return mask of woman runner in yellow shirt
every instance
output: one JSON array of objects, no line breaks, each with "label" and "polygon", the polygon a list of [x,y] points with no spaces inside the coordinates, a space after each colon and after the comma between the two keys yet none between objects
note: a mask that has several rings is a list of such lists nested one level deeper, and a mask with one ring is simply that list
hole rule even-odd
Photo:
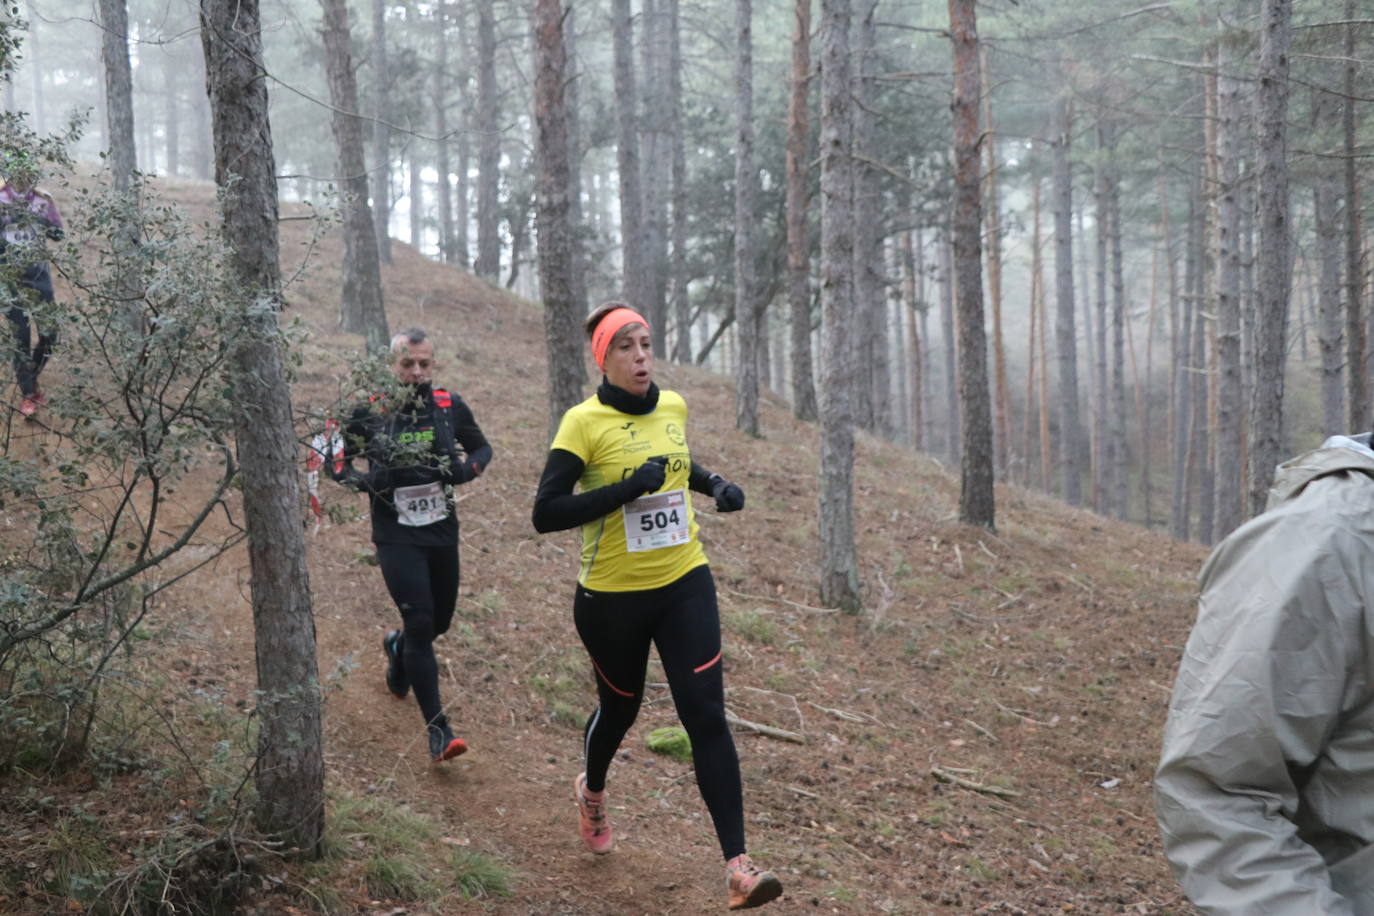
[{"label": "woman runner in yellow shirt", "polygon": [[620,302],[595,309],[585,324],[595,359],[605,375],[595,395],[565,412],[548,455],[533,509],[534,528],[543,533],[581,526],[583,546],[574,603],[575,625],[596,673],[599,704],[586,723],[584,735],[585,771],[574,781],[583,843],[595,854],[610,853],[614,843],[606,811],[605,781],[609,765],[640,707],[650,644],[657,646],[678,714],[690,738],[698,786],[711,816],[725,860],[729,908],[755,907],[779,897],[783,889],[775,874],[758,869],[746,852],[739,761],[725,716],[720,629],[715,587],[698,534],[688,489],[712,496],[721,513],[744,508],[741,488],[692,462],[685,434],[687,411],[683,397],[654,385],[650,328],[643,316]]}]

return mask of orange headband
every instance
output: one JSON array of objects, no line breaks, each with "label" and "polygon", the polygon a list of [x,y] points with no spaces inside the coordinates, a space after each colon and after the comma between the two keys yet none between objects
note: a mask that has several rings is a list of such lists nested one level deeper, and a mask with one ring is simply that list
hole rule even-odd
[{"label": "orange headband", "polygon": [[638,323],[648,329],[649,325],[646,319],[632,308],[626,307],[618,307],[608,312],[595,327],[591,340],[592,351],[598,367],[604,371],[605,355],[612,340],[627,325]]}]

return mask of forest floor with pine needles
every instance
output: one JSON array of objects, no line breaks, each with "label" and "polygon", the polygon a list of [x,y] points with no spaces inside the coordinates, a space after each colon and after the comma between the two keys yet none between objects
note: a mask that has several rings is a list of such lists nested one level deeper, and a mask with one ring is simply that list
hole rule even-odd
[{"label": "forest floor with pine needles", "polygon": [[[817,425],[795,421],[780,397],[762,398],[762,439],[735,431],[730,379],[661,361],[657,381],[687,397],[693,457],[742,485],[749,506],[733,516],[699,504],[701,533],[720,593],[729,709],[740,719],[796,734],[801,743],[737,727],[751,853],[781,876],[786,895],[765,913],[1188,914],[1162,855],[1149,790],[1175,668],[1194,615],[1195,576],[1206,552],[1016,487],[997,486],[997,534],[957,522],[958,473],[933,459],[861,435],[855,463],[856,526],[867,609],[855,617],[818,607]],[[438,767],[428,762],[418,710],[385,691],[381,635],[400,620],[373,562],[364,505],[326,481],[324,496],[345,517],[307,536],[324,699],[330,853],[323,862],[207,861],[205,872],[243,871],[233,912],[385,914],[697,914],[725,909],[722,862],[689,765],[648,751],[644,735],[677,720],[655,659],[644,708],[608,778],[617,849],[603,858],[582,851],[571,789],[580,765],[581,724],[594,703],[593,678],[570,619],[578,533],[536,535],[528,517],[548,441],[541,311],[535,306],[399,245],[384,277],[391,326],[427,326],[441,363],[435,381],[464,395],[496,450],[488,474],[460,491],[462,582],[454,628],[438,641],[443,698],[469,753]],[[0,912],[27,914],[82,908],[55,889],[78,848],[116,869],[171,835],[193,836],[205,810],[223,810],[242,798],[243,756],[252,746],[254,651],[246,554],[239,548],[160,597],[126,691],[176,740],[150,741],[123,775],[26,775],[40,790],[11,775],[0,808],[0,858],[15,863],[0,883]],[[332,405],[360,340],[336,331],[339,244],[328,239],[290,291],[288,312],[306,331],[293,397],[298,416]],[[284,222],[283,260],[289,275],[308,251],[306,222]],[[167,183],[165,193],[204,208],[213,191],[203,184]],[[60,358],[45,377],[55,393],[63,382]]]}]

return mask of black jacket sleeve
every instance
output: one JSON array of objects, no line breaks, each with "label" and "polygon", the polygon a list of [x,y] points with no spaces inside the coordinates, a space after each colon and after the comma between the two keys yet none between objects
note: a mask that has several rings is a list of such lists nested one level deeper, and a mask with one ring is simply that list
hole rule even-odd
[{"label": "black jacket sleeve", "polygon": [[367,406],[359,406],[354,411],[342,434],[344,446],[342,469],[336,474],[333,470],[333,462],[327,460],[325,466],[331,477],[340,484],[375,495],[381,495],[387,487],[385,470],[373,467],[366,473],[359,471],[353,464],[359,456],[364,456],[370,434],[366,422],[370,412]]},{"label": "black jacket sleeve", "polygon": [[474,414],[464,400],[455,394],[449,412],[454,439],[467,455],[462,461],[450,461],[446,474],[447,482],[458,484],[469,482],[479,476],[485,471],[493,457],[493,449],[476,422]]},{"label": "black jacket sleeve", "polygon": [[539,485],[532,514],[532,522],[536,530],[543,533],[569,529],[603,517],[636,497],[635,485],[628,480],[620,481],[592,490],[574,494],[573,489],[585,469],[585,464],[577,455],[562,449],[550,449]]},{"label": "black jacket sleeve", "polygon": [[696,461],[692,461],[689,473],[689,490],[709,496],[714,496],[713,487],[719,476],[709,471],[700,465]]}]

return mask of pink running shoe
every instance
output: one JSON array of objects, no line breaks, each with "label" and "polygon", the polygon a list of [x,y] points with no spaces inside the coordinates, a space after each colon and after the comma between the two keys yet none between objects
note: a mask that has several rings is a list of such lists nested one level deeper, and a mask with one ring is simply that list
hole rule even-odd
[{"label": "pink running shoe", "polygon": [[583,842],[592,853],[602,855],[609,853],[615,844],[606,812],[606,792],[590,793],[586,787],[586,774],[582,773],[575,778],[575,792],[580,818],[579,832]]},{"label": "pink running shoe", "polygon": [[727,862],[726,880],[729,897],[728,902],[729,909],[741,909],[757,907],[774,900],[782,894],[782,886],[776,875],[769,871],[759,870],[748,854],[741,854]]},{"label": "pink running shoe", "polygon": [[19,408],[20,414],[26,418],[33,418],[39,409],[39,402],[36,398],[29,396],[24,396],[21,400]]}]

